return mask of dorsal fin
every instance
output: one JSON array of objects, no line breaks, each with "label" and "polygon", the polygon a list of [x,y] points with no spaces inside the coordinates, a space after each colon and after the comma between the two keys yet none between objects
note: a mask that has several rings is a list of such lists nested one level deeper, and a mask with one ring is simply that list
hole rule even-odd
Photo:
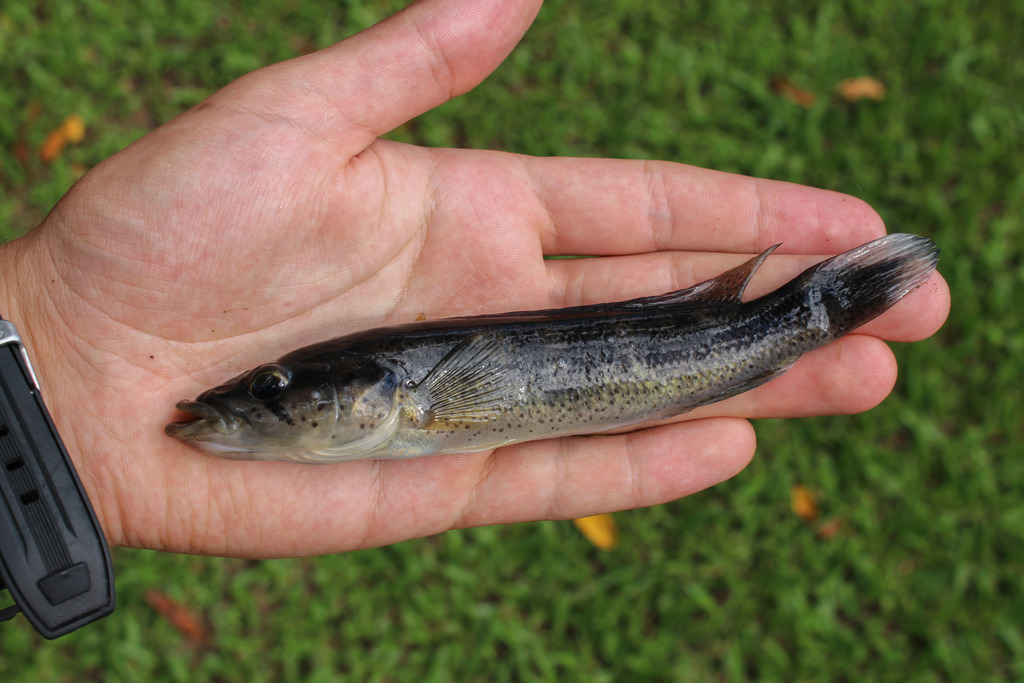
[{"label": "dorsal fin", "polygon": [[780,245],[774,245],[755,257],[715,277],[684,289],[660,295],[636,299],[620,304],[622,308],[628,309],[641,308],[653,305],[692,303],[740,303],[745,289],[753,275],[766,258]]},{"label": "dorsal fin", "polygon": [[763,262],[779,245],[774,245],[746,262],[715,277],[687,288],[663,294],[610,303],[592,304],[563,308],[520,311],[453,318],[448,321],[464,321],[468,323],[476,323],[480,321],[507,322],[519,322],[540,320],[546,318],[564,318],[598,315],[606,315],[666,305],[714,303],[723,304],[740,303],[743,292],[754,273]]}]

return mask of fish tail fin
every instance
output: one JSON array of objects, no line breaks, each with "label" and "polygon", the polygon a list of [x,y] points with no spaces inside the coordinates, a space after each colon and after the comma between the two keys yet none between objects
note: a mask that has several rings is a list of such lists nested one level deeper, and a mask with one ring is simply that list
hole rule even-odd
[{"label": "fish tail fin", "polygon": [[937,265],[939,249],[929,238],[897,232],[831,258],[813,267],[797,278],[801,286],[821,292],[821,303],[827,307],[829,325],[836,336],[840,336],[870,321],[894,305],[907,294],[925,282]]}]

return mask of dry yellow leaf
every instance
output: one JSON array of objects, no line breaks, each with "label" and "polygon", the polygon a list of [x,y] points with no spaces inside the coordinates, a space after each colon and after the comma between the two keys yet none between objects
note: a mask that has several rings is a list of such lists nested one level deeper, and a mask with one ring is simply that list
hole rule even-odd
[{"label": "dry yellow leaf", "polygon": [[62,123],[60,129],[64,136],[67,143],[74,144],[78,143],[84,138],[85,130],[85,123],[82,117],[77,114],[70,114]]},{"label": "dry yellow leaf", "polygon": [[837,87],[837,91],[840,96],[848,102],[854,102],[865,99],[876,100],[882,100],[886,96],[887,90],[885,85],[877,79],[869,76],[862,76],[841,81]]},{"label": "dry yellow leaf", "polygon": [[48,163],[54,161],[61,153],[68,142],[72,144],[82,141],[85,131],[85,126],[83,118],[75,113],[65,118],[61,125],[48,133],[40,150],[39,155],[41,160]]},{"label": "dry yellow leaf", "polygon": [[807,522],[815,521],[820,513],[812,493],[805,486],[797,484],[793,486],[791,490],[791,508],[794,513],[803,520]]},{"label": "dry yellow leaf", "polygon": [[603,550],[611,550],[617,545],[618,531],[613,518],[610,514],[599,514],[573,520],[575,525],[586,538],[595,546]]}]

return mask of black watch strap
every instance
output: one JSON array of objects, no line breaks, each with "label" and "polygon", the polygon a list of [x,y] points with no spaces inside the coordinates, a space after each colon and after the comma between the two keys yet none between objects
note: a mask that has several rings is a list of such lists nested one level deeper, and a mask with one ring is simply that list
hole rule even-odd
[{"label": "black watch strap", "polygon": [[7,587],[16,604],[0,611],[0,621],[12,618],[19,610],[45,638],[56,638],[113,612],[115,596],[112,564],[106,540],[71,461],[40,396],[38,384],[17,330],[10,322],[0,319],[0,589]]}]

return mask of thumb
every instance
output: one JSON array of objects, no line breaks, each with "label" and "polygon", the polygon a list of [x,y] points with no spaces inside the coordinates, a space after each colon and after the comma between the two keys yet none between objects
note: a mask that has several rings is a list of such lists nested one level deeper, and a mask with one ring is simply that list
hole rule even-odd
[{"label": "thumb", "polygon": [[324,50],[274,65],[245,76],[213,96],[209,101],[231,96],[233,109],[251,112],[266,118],[287,120],[306,132],[354,155],[391,129],[475,87],[504,60],[521,38],[539,10],[540,0],[428,0],[416,3],[385,20]]}]

